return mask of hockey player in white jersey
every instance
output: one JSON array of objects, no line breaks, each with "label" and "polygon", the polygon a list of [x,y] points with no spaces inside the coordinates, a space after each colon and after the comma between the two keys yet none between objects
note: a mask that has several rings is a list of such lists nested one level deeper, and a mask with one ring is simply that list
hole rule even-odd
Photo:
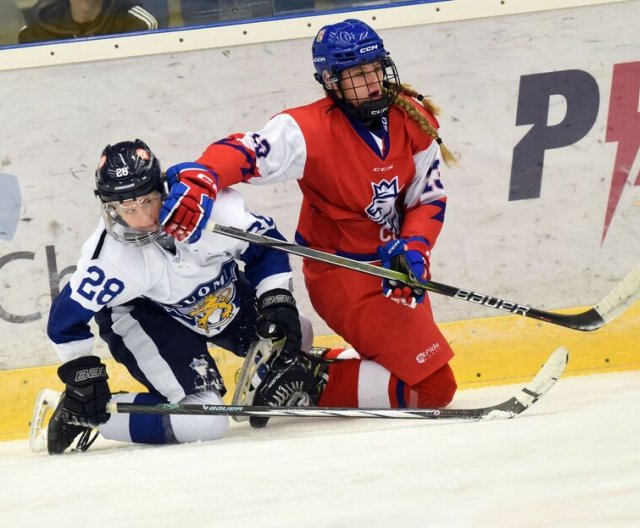
[{"label": "hockey player in white jersey", "polygon": [[[223,436],[228,426],[228,416],[214,416],[107,414],[106,406],[109,401],[125,402],[221,404],[226,388],[206,343],[213,343],[243,357],[256,336],[286,338],[282,355],[296,355],[312,346],[311,322],[299,315],[291,291],[291,269],[284,253],[204,231],[197,239],[180,242],[163,234],[158,219],[162,200],[167,196],[159,162],[145,143],[137,139],[105,147],[96,172],[96,194],[102,202],[102,219],[84,246],[76,269],[67,285],[51,305],[47,333],[63,363],[57,371],[66,388],[48,425],[47,448],[50,454],[61,454],[76,441],[77,450],[85,450],[90,444],[91,431],[95,428],[107,439],[156,444],[216,439]],[[215,201],[204,195],[195,210],[212,210],[212,220],[282,239],[272,219],[245,211],[242,197],[233,190],[223,190]],[[105,366],[93,352],[93,337],[88,324],[94,317],[102,338],[108,345],[111,353],[148,392],[111,394]],[[180,168],[215,180],[215,175],[200,165],[194,164]]]}]

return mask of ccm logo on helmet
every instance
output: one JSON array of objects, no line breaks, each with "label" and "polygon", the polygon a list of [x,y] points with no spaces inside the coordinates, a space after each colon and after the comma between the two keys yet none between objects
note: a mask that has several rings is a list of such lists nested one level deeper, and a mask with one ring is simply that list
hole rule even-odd
[{"label": "ccm logo on helmet", "polygon": [[374,45],[367,46],[365,47],[360,49],[359,52],[360,54],[375,50],[376,49],[380,46],[377,44]]}]

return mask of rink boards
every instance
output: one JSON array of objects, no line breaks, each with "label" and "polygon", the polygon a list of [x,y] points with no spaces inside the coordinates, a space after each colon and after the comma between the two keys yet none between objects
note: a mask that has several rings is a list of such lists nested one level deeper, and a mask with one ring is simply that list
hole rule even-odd
[{"label": "rink boards", "polygon": [[[442,172],[449,199],[446,223],[431,260],[435,280],[547,310],[596,305],[640,259],[640,160],[638,156],[640,72],[640,47],[634,22],[640,12],[640,1],[536,1],[536,12],[520,13],[514,8],[531,2],[457,1],[354,13],[378,28],[404,80],[442,106],[441,133],[448,146],[462,157],[460,167]],[[307,103],[322,94],[310,75],[309,40],[320,25],[347,17],[344,13],[294,20],[115,38],[0,51],[0,96],[3,127],[0,132],[0,342],[0,439],[24,436],[33,397],[42,386],[55,386],[55,355],[44,333],[50,302],[72,273],[82,244],[94,228],[99,209],[92,197],[94,167],[103,145],[140,136],[156,151],[164,166],[197,157],[209,143],[235,131],[254,130],[283,108]],[[515,317],[493,317],[500,312],[459,300],[431,296],[435,314],[457,355],[453,365],[462,388],[525,380],[550,352],[562,344],[572,353],[569,375],[639,368],[638,308],[596,333],[583,334]],[[295,181],[267,187],[238,186],[251,209],[274,217],[283,233],[292,240],[301,198]],[[319,343],[341,344],[314,312],[305,294],[298,257],[291,257],[299,307],[312,318]],[[110,363],[114,391],[132,388],[126,375]],[[239,362],[220,355],[222,370],[230,380]],[[98,355],[109,357],[103,345],[96,346]]]},{"label": "rink boards", "polygon": [[[582,375],[640,369],[640,343],[637,337],[640,326],[640,304],[636,304],[633,308],[608,325],[594,332],[584,333],[553,326],[516,316],[497,317],[445,323],[440,326],[456,352],[452,364],[460,390],[523,382],[529,379],[539,368],[551,352],[562,345],[569,350],[570,357],[565,376]],[[23,438],[27,436],[33,402],[39,390],[46,387],[62,390],[62,385],[56,375],[57,365],[0,372],[0,406],[3,410],[0,419],[0,440]],[[234,389],[235,373],[242,364],[241,359],[220,349],[211,349],[227,385],[227,404]],[[106,359],[112,392],[121,390],[134,391],[142,389],[121,366]],[[315,339],[316,346],[341,346],[345,344],[338,336],[327,335]]]}]

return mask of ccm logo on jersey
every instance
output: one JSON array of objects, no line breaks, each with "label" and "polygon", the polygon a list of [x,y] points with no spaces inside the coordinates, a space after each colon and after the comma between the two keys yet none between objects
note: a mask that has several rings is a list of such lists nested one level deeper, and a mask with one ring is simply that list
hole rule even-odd
[{"label": "ccm logo on jersey", "polygon": [[104,366],[99,367],[95,367],[88,369],[81,370],[76,373],[74,380],[76,382],[84,381],[89,379],[101,377],[106,377],[106,370]]},{"label": "ccm logo on jersey", "polygon": [[375,45],[371,45],[360,49],[359,52],[360,54],[375,50],[379,47],[378,46],[377,44]]},{"label": "ccm logo on jersey", "polygon": [[464,290],[458,290],[453,297],[461,299],[495,308],[516,314],[525,315],[529,312],[530,307],[514,303],[497,298]]}]

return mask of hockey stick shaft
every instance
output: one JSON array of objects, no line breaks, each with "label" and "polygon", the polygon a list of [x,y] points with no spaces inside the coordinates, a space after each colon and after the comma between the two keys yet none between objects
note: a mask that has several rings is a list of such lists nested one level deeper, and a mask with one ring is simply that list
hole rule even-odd
[{"label": "hockey stick shaft", "polygon": [[167,414],[219,415],[236,417],[240,416],[251,417],[294,417],[317,418],[321,417],[348,418],[425,419],[453,418],[464,419],[479,419],[483,414],[475,409],[440,409],[436,408],[418,409],[349,408],[333,407],[317,408],[293,407],[244,406],[222,405],[174,404],[156,404],[108,403],[107,412],[112,413]]},{"label": "hockey stick shaft", "polygon": [[107,404],[107,413],[170,414],[212,415],[233,416],[328,418],[363,418],[449,420],[476,420],[500,418],[511,418],[521,413],[532,405],[548,391],[562,375],[568,360],[568,352],[562,347],[553,352],[533,379],[513,396],[495,405],[469,409],[453,408],[393,409],[383,408],[301,407],[281,407],[225,405],[173,404],[144,404],[111,402]]},{"label": "hockey stick shaft", "polygon": [[421,288],[427,291],[496,309],[506,313],[523,316],[579,331],[591,331],[602,327],[620,314],[640,298],[640,265],[636,266],[616,287],[612,292],[596,306],[578,314],[562,314],[541,310],[523,304],[433,281],[423,284],[413,281],[404,273],[292,243],[228,226],[210,222],[209,227],[213,232],[252,243],[270,247],[274,249],[375,276],[399,281],[414,287]]}]

